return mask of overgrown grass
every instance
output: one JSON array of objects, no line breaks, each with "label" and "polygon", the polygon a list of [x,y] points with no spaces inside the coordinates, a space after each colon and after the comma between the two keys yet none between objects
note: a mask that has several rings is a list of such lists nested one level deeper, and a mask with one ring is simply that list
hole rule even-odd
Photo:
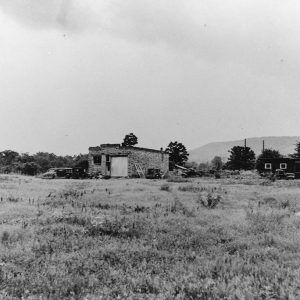
[{"label": "overgrown grass", "polygon": [[[300,221],[293,213],[299,209],[294,199],[299,193],[297,186],[287,189],[278,187],[273,196],[269,186],[256,185],[226,184],[226,190],[218,182],[196,180],[187,185],[172,184],[172,190],[161,189],[162,183],[141,180],[135,181],[93,181],[89,187],[89,181],[76,191],[78,181],[57,184],[56,190],[51,181],[39,182],[37,186],[29,182],[28,194],[24,188],[24,200],[36,189],[42,190],[39,195],[40,199],[30,203],[4,201],[0,204],[3,212],[8,211],[6,227],[1,231],[0,274],[1,285],[0,298],[17,299],[203,299],[300,299],[299,287],[300,277],[298,268],[300,243]],[[15,205],[13,210],[21,212],[27,205],[33,214],[11,214],[11,205]],[[219,195],[221,200],[211,208],[208,202]],[[227,206],[218,205],[227,195]],[[142,191],[137,188],[139,183],[143,184]],[[17,181],[15,198],[19,190]],[[205,204],[201,203],[200,195]],[[163,198],[152,197],[158,195]]]}]

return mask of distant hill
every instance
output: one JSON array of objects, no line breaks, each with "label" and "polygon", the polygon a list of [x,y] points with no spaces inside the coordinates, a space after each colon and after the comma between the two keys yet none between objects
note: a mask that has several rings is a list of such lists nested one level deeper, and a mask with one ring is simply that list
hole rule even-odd
[{"label": "distant hill", "polygon": [[[221,156],[224,162],[228,160],[229,154],[228,150],[229,150],[234,146],[244,146],[244,140],[235,140],[237,141],[217,142],[213,142],[192,150],[189,150],[189,161],[194,161],[198,163],[203,162],[211,161],[215,156]],[[300,136],[283,136],[279,137],[263,137],[247,138],[247,144],[258,156],[262,150],[263,139],[265,142],[265,148],[271,148],[275,150],[278,150],[281,154],[286,155],[293,153],[295,146],[296,142],[300,140]]]}]

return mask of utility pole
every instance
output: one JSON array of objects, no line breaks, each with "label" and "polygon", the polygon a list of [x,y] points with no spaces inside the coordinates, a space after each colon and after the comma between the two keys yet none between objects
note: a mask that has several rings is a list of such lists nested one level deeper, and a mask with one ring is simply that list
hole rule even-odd
[{"label": "utility pole", "polygon": [[263,146],[262,151],[264,154],[265,146],[265,141],[263,139]]}]

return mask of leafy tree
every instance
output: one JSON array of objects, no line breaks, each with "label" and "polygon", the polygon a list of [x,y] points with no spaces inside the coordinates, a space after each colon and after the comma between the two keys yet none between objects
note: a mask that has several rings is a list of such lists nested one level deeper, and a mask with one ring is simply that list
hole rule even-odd
[{"label": "leafy tree", "polygon": [[34,155],[34,162],[35,162],[41,167],[41,171],[44,172],[53,167],[55,167],[55,163],[52,163],[55,161],[54,156],[46,152],[39,152]]},{"label": "leafy tree", "polygon": [[217,170],[221,170],[223,165],[222,158],[220,156],[216,156],[212,159],[211,163],[213,168]]},{"label": "leafy tree", "polygon": [[128,134],[124,137],[124,139],[122,145],[124,147],[129,146],[133,146],[137,144],[138,142],[138,138],[132,133]]},{"label": "leafy tree", "polygon": [[23,165],[22,172],[22,173],[28,175],[32,175],[32,176],[37,174],[39,172],[40,168],[40,166],[34,162],[27,162]]},{"label": "leafy tree", "polygon": [[86,154],[82,155],[84,154],[80,154],[76,156],[74,160],[73,166],[75,167],[79,167],[84,169],[88,169],[88,164],[89,166],[88,159],[88,155]]},{"label": "leafy tree", "polygon": [[210,168],[210,163],[209,162],[203,163],[203,162],[199,164],[198,169],[198,170],[202,171],[211,169]]},{"label": "leafy tree", "polygon": [[264,169],[264,159],[274,159],[283,157],[280,153],[279,151],[271,149],[265,149],[258,157],[256,161],[256,169],[260,172],[262,172]]},{"label": "leafy tree", "polygon": [[174,142],[170,142],[168,146],[165,151],[169,154],[169,159],[170,163],[174,166],[176,164],[181,166],[185,165],[184,164],[188,159],[189,154],[188,153],[185,146],[183,144],[176,141]]},{"label": "leafy tree", "polygon": [[20,162],[24,163],[29,162],[35,161],[34,160],[34,156],[33,156],[28,153],[22,153],[20,156]]},{"label": "leafy tree", "polygon": [[11,150],[5,150],[1,152],[0,153],[0,160],[2,165],[9,165],[13,163],[14,162],[16,162],[19,157],[19,153]]},{"label": "leafy tree", "polygon": [[44,172],[51,168],[58,167],[81,167],[87,169],[88,167],[88,154],[80,154],[76,156],[58,156],[52,153],[44,152],[39,152],[35,154],[31,155],[27,153],[20,154],[14,151],[10,150],[6,150],[1,152],[0,153],[0,172],[8,173],[15,172],[21,173],[29,175],[35,175],[40,172]]},{"label": "leafy tree", "polygon": [[293,154],[289,155],[294,158],[300,158],[300,141],[298,141],[299,142],[296,142],[295,147],[295,151]]},{"label": "leafy tree", "polygon": [[238,146],[234,146],[229,150],[230,154],[230,156],[226,165],[228,169],[237,170],[250,170],[254,168],[255,164],[255,154],[253,150],[249,147]]}]

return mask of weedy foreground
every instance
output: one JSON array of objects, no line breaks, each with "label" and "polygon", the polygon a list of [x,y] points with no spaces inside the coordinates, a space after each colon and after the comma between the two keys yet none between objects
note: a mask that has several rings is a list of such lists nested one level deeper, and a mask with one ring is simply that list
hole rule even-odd
[{"label": "weedy foreground", "polygon": [[300,299],[300,273],[299,269],[300,253],[300,218],[296,215],[299,210],[300,182],[268,182],[254,176],[223,179],[194,179],[187,182],[138,179],[90,180],[50,180],[12,175],[0,175],[0,298],[17,299],[202,299]]}]

